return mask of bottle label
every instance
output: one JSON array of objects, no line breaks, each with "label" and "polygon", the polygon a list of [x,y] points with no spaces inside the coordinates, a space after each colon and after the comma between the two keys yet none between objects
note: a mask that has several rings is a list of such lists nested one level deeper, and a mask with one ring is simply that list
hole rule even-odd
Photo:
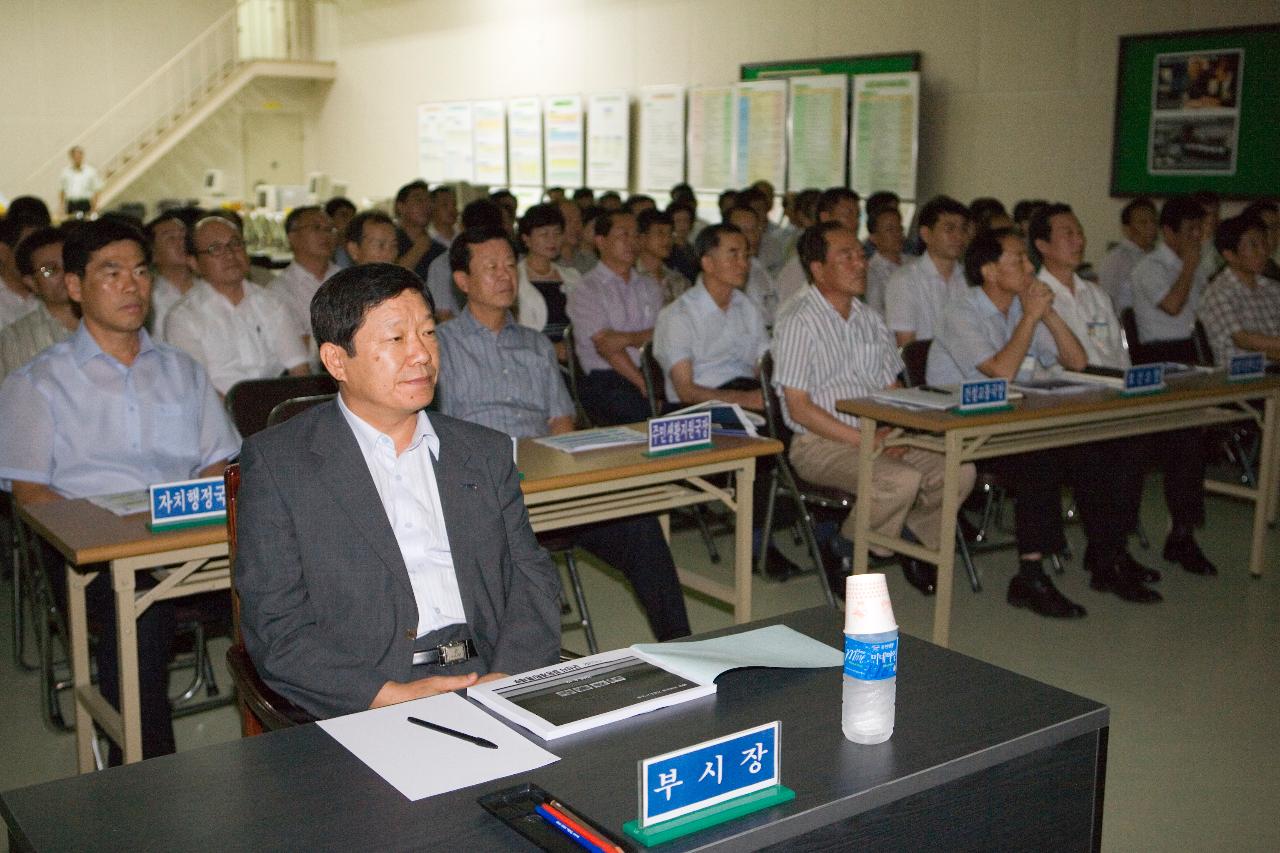
[{"label": "bottle label", "polygon": [[845,641],[845,649],[844,672],[846,676],[866,681],[882,680],[896,677],[898,650],[898,638],[887,641],[870,643],[860,641],[846,634]]}]

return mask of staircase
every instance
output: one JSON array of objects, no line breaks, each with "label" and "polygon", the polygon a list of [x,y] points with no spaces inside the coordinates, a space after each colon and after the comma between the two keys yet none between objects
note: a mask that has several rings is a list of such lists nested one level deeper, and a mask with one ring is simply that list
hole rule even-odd
[{"label": "staircase", "polygon": [[333,3],[308,0],[241,0],[74,139],[62,146],[23,182],[29,187],[56,187],[66,160],[65,152],[75,144],[84,148],[104,179],[98,206],[104,210],[131,184],[252,81],[259,78],[292,78],[332,81],[336,74],[334,55],[336,14]]}]

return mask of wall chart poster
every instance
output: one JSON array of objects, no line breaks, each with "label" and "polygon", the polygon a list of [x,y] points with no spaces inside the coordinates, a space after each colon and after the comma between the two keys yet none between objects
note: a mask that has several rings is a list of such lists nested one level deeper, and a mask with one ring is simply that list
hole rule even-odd
[{"label": "wall chart poster", "polygon": [[547,97],[544,102],[544,145],[546,169],[545,182],[546,186],[577,187],[582,185],[584,168],[583,102],[580,95]]},{"label": "wall chart poster", "polygon": [[734,86],[692,88],[688,93],[688,181],[695,190],[718,191],[733,185],[733,154],[735,123],[733,119]]},{"label": "wall chart poster", "polygon": [[1148,171],[1152,174],[1235,174],[1240,114],[1239,90],[1243,77],[1245,53],[1242,49],[1157,54],[1153,63],[1152,115],[1148,153]]},{"label": "wall chart poster", "polygon": [[543,186],[543,154],[542,103],[539,97],[511,99],[508,103],[507,125],[510,184],[514,186]]},{"label": "wall chart poster", "polygon": [[506,111],[503,102],[498,100],[472,102],[473,131],[474,183],[484,186],[502,187],[507,185],[507,162]]},{"label": "wall chart poster", "polygon": [[848,75],[837,74],[789,78],[788,161],[787,189],[795,190],[811,187],[823,188],[846,184]]},{"label": "wall chart poster", "polygon": [[873,192],[885,190],[896,192],[903,200],[916,199],[917,149],[920,81],[919,72],[858,75],[854,77],[852,107],[853,114],[849,154],[850,185],[864,198]]},{"label": "wall chart poster", "polygon": [[586,182],[591,188],[625,190],[629,187],[630,145],[630,99],[626,90],[588,96],[586,153],[587,157]]},{"label": "wall chart poster", "polygon": [[736,140],[734,163],[734,186],[746,186],[760,180],[767,180],[776,188],[784,186],[787,160],[786,143],[787,93],[789,88],[785,80],[740,83],[735,86],[735,100]]},{"label": "wall chart poster", "polygon": [[471,102],[450,102],[445,105],[443,125],[444,153],[444,179],[448,181],[462,181],[471,182],[473,178],[473,120]]},{"label": "wall chart poster", "polygon": [[643,190],[664,191],[685,180],[685,88],[677,84],[644,87],[640,93],[639,122],[639,169],[638,186]]},{"label": "wall chart poster", "polygon": [[420,178],[432,183],[446,180],[445,150],[446,146],[445,114],[447,103],[436,103],[420,104],[417,109],[417,134],[418,164],[417,173]]}]

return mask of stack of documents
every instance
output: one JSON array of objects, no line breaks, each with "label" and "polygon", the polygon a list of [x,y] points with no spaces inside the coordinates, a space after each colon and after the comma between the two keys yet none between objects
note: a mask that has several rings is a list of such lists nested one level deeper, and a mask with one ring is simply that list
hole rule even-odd
[{"label": "stack of documents", "polygon": [[647,436],[635,430],[625,427],[606,427],[594,429],[582,430],[534,439],[535,442],[567,453],[576,453],[591,450],[634,444],[647,444]]}]

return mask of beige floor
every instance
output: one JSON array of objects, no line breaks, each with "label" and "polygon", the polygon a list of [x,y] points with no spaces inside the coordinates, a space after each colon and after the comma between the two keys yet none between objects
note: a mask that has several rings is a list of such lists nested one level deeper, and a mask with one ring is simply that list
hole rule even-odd
[{"label": "beige floor", "polygon": [[[1054,623],[1009,607],[1002,599],[1015,560],[1009,551],[983,555],[978,562],[987,588],[975,596],[961,580],[953,613],[952,648],[1111,705],[1112,719],[1103,848],[1115,851],[1280,850],[1280,822],[1274,815],[1280,795],[1280,739],[1276,735],[1280,694],[1280,532],[1272,531],[1268,538],[1269,574],[1257,581],[1245,569],[1251,512],[1241,503],[1210,497],[1210,521],[1200,540],[1223,571],[1218,579],[1195,578],[1161,562],[1156,541],[1150,552],[1134,552],[1166,571],[1163,604],[1139,607],[1090,591],[1077,559],[1060,583],[1066,593],[1090,609],[1087,620]],[[67,776],[74,772],[73,736],[50,732],[39,720],[37,676],[14,669],[10,652],[9,586],[3,586],[0,649],[0,791]],[[584,580],[603,649],[652,639],[632,596],[613,572],[587,568]],[[780,584],[755,580],[755,613],[761,616],[817,605],[822,599],[813,576]],[[234,712],[226,708],[177,721],[178,748],[182,750],[238,737]],[[888,578],[898,619],[905,632],[928,637],[932,607],[894,572]],[[695,633],[731,624],[727,608],[691,597],[690,618]],[[677,533],[674,549],[682,565],[711,569],[699,539],[691,533]],[[1161,532],[1165,510],[1153,482],[1143,510],[1148,531]],[[564,645],[582,650],[581,634],[568,633]],[[1080,530],[1069,532],[1079,552]],[[726,535],[719,542],[727,553],[732,547]]]}]

